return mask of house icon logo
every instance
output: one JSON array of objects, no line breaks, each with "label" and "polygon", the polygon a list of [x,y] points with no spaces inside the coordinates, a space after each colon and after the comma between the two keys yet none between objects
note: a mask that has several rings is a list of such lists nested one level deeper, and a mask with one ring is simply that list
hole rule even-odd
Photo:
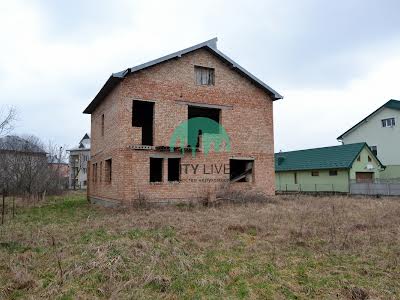
[{"label": "house icon logo", "polygon": [[230,143],[230,139],[224,127],[217,122],[209,118],[203,117],[195,117],[182,122],[175,129],[170,139],[169,143],[170,151],[173,153],[179,140],[179,147],[183,155],[186,148],[190,148],[193,157],[195,157],[198,148],[202,147],[205,155],[207,156],[211,149],[212,144],[215,152],[229,152],[231,147]]}]

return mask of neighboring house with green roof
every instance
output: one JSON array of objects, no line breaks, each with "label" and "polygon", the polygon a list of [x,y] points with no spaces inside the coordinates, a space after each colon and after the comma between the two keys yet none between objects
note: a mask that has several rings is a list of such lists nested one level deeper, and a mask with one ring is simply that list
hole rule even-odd
[{"label": "neighboring house with green roof", "polygon": [[349,192],[350,184],[351,181],[362,182],[372,182],[376,179],[380,179],[380,174],[385,168],[366,143],[356,143],[352,144],[287,152],[275,153],[275,167],[276,191],[302,191],[311,192],[318,191]]},{"label": "neighboring house with green roof", "polygon": [[375,154],[386,167],[385,171],[380,174],[381,179],[400,180],[400,101],[392,99],[380,107],[337,138],[340,141],[344,144],[349,144],[363,142],[367,143]]}]

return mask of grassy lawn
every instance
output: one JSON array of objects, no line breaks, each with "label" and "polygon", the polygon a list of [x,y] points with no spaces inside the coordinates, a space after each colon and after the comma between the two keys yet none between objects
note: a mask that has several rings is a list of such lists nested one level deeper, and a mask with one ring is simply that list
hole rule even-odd
[{"label": "grassy lawn", "polygon": [[400,198],[377,199],[337,197],[278,196],[263,204],[234,205],[228,204],[214,208],[178,206],[144,209],[107,209],[89,205],[82,194],[51,198],[32,207],[18,207],[16,217],[12,220],[8,215],[4,225],[0,227],[0,298],[25,298],[80,299],[97,298],[130,299],[209,299],[231,298],[238,299],[365,299],[395,299],[400,297]]}]

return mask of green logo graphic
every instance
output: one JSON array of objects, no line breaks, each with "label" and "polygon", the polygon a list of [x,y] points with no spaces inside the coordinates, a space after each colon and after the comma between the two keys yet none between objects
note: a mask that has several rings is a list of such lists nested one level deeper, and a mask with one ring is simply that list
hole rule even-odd
[{"label": "green logo graphic", "polygon": [[192,156],[195,157],[196,151],[199,146],[201,137],[203,150],[206,156],[210,152],[211,146],[213,143],[215,152],[220,152],[222,144],[225,144],[225,151],[230,152],[230,139],[224,127],[217,122],[209,118],[201,117],[195,117],[182,122],[179,126],[176,127],[170,139],[169,143],[170,151],[174,152],[175,147],[178,140],[180,149],[183,155],[185,148],[189,147],[192,152]]}]

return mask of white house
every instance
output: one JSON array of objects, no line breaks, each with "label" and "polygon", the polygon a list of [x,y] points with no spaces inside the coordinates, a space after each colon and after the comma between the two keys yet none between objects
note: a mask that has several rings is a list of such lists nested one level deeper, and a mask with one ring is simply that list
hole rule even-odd
[{"label": "white house", "polygon": [[69,159],[69,168],[70,172],[69,177],[69,187],[72,189],[87,189],[87,164],[90,159],[90,137],[86,133],[79,143],[78,147],[68,150],[70,154]]},{"label": "white house", "polygon": [[370,147],[374,153],[387,168],[381,173],[380,178],[385,179],[400,179],[400,101],[396,100],[390,100],[337,138],[340,141],[344,144],[349,144],[362,142],[366,142]]}]

